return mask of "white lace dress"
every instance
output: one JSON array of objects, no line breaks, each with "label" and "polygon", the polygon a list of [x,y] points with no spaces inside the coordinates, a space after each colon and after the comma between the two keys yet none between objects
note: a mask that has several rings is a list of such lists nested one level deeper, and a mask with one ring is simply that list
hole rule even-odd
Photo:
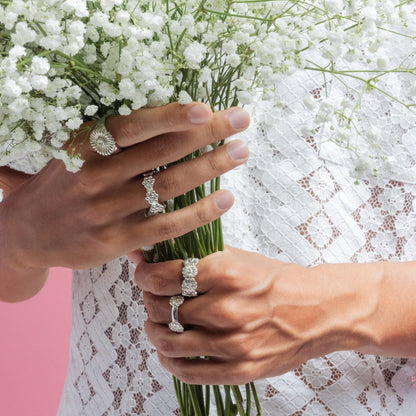
[{"label": "white lace dress", "polygon": [[[370,262],[382,259],[392,261],[416,260],[416,164],[416,121],[408,117],[401,107],[388,101],[378,100],[369,103],[368,117],[375,117],[389,141],[389,153],[396,158],[398,169],[379,178],[368,178],[357,185],[350,175],[351,164],[344,151],[317,137],[304,137],[301,132],[304,123],[310,115],[301,98],[307,93],[320,94],[315,80],[305,74],[287,79],[281,86],[281,93],[286,96],[289,105],[281,110],[282,115],[258,102],[250,130],[242,135],[249,143],[252,156],[247,164],[224,176],[223,185],[234,192],[236,199],[235,207],[223,218],[226,244],[257,252],[270,257],[311,267],[325,262]],[[179,415],[170,375],[159,364],[156,353],[143,330],[146,314],[140,291],[133,282],[134,266],[124,257],[96,269],[75,271],[73,282],[73,325],[70,346],[70,364],[58,416],[129,416],[137,415],[160,416]],[[256,382],[265,415],[306,416],[312,415],[353,416],[411,416],[416,414],[416,359],[379,357],[353,352],[338,352],[311,361],[282,376]]]}]

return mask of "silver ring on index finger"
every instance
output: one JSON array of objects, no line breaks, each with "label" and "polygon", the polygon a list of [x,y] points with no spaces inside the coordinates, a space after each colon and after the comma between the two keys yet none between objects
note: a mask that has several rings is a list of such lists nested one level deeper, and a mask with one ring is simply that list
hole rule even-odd
[{"label": "silver ring on index finger", "polygon": [[182,275],[184,279],[182,283],[182,296],[187,297],[194,297],[198,296],[197,289],[197,283],[195,279],[198,273],[197,266],[199,259],[190,257],[184,260],[183,262]]},{"label": "silver ring on index finger", "polygon": [[89,139],[92,149],[97,153],[103,156],[109,156],[122,150],[117,144],[114,138],[105,126],[106,118],[101,118],[97,123],[94,129],[91,133]]}]

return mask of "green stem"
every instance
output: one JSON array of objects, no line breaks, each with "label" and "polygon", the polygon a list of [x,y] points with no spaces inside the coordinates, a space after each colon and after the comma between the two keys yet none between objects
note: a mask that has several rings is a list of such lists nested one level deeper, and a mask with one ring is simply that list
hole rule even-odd
[{"label": "green stem", "polygon": [[212,386],[212,387],[214,394],[216,406],[217,414],[217,416],[228,416],[224,414],[224,405],[222,397],[219,386],[214,386],[216,385]]},{"label": "green stem", "polygon": [[239,415],[242,416],[246,416],[243,405],[243,399],[240,390],[238,386],[231,386],[231,389],[233,393],[235,399],[238,412]]},{"label": "green stem", "polygon": [[253,394],[254,400],[256,405],[257,415],[255,416],[261,416],[262,414],[262,412],[260,402],[258,397],[257,390],[256,390],[254,382],[251,382],[250,384],[251,390]]}]

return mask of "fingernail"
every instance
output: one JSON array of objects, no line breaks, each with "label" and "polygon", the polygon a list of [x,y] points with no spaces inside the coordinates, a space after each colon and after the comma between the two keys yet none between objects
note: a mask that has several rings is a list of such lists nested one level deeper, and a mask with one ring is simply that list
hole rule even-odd
[{"label": "fingernail", "polygon": [[202,124],[207,122],[211,119],[212,115],[212,113],[208,107],[204,105],[196,104],[197,105],[194,104],[188,111],[187,115],[190,122],[194,124]]},{"label": "fingernail", "polygon": [[229,208],[233,205],[234,201],[234,197],[232,193],[228,191],[224,191],[226,192],[221,192],[216,198],[216,204],[219,209],[224,210]]},{"label": "fingernail", "polygon": [[137,266],[142,260],[141,256],[140,255],[137,251],[133,251],[135,252],[130,252],[128,255],[129,260]]},{"label": "fingernail", "polygon": [[250,120],[249,114],[245,111],[239,108],[230,111],[229,118],[230,123],[232,127],[236,130],[242,130],[246,128],[249,124]]},{"label": "fingernail", "polygon": [[239,140],[235,140],[235,141],[230,142],[227,147],[227,151],[231,157],[233,159],[237,161],[246,159],[248,157],[249,153],[249,149],[247,145],[244,141]]}]

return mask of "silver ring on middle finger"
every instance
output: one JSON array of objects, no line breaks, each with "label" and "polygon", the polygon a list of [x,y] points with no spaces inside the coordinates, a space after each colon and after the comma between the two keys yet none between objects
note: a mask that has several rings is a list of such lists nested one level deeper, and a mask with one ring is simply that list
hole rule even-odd
[{"label": "silver ring on middle finger", "polygon": [[154,189],[155,179],[152,175],[157,171],[152,170],[142,174],[143,179],[142,180],[142,184],[146,190],[146,194],[145,199],[150,205],[150,206],[146,213],[146,216],[152,216],[157,215],[161,213],[165,213],[166,211],[165,206],[159,202],[159,197],[158,193]]}]

